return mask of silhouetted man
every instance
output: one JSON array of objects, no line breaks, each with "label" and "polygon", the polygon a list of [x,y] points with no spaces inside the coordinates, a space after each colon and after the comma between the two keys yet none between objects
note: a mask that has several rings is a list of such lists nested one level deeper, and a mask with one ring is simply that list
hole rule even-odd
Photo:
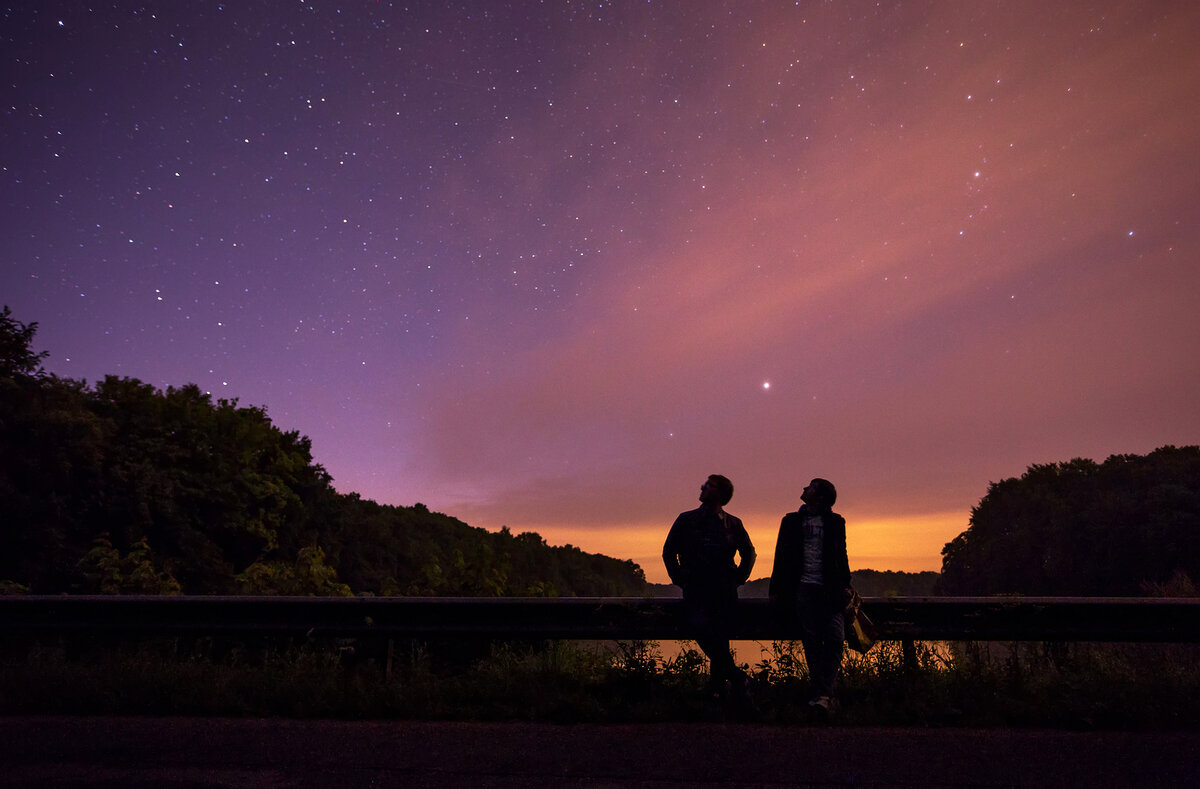
[{"label": "silhouetted man", "polygon": [[801,495],[802,505],[798,511],[784,516],[780,526],[769,590],[770,598],[788,618],[798,620],[811,679],[813,698],[808,702],[816,716],[827,717],[833,712],[836,681],[843,654],[844,632],[844,614],[851,598],[850,572],[847,557],[845,520],[831,509],[836,500],[836,489],[827,479],[812,479]]},{"label": "silhouetted man", "polygon": [[[663,558],[670,580],[682,588],[685,609],[697,643],[710,660],[711,684],[718,693],[725,693],[726,685],[736,693],[744,692],[746,679],[730,653],[729,632],[736,610],[738,587],[747,581],[756,558],[750,538],[740,519],[722,510],[733,495],[733,484],[722,475],[711,475],[701,487],[699,508],[681,513],[672,525],[663,547]],[[740,563],[735,560],[735,553],[740,557]]]}]

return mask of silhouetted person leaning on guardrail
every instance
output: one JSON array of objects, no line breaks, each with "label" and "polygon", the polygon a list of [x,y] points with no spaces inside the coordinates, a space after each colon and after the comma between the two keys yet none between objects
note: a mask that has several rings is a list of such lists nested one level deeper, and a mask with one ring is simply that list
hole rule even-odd
[{"label": "silhouetted person leaning on guardrail", "polygon": [[[756,558],[755,550],[741,520],[723,510],[733,495],[733,484],[722,475],[711,475],[701,487],[699,508],[681,513],[672,525],[663,547],[663,558],[670,580],[682,588],[685,609],[697,643],[710,660],[710,686],[720,696],[731,690],[734,694],[745,694],[747,679],[731,655],[729,633],[731,623],[736,613],[738,587],[747,581]],[[740,557],[740,562],[735,562],[735,553]]]},{"label": "silhouetted person leaning on guardrail", "polygon": [[827,719],[835,710],[835,686],[843,655],[844,633],[844,614],[852,596],[846,545],[846,521],[831,509],[836,499],[836,488],[827,479],[812,479],[801,495],[802,505],[799,511],[785,515],[780,525],[768,595],[784,617],[798,621],[811,680],[813,698],[808,702],[815,715]]}]

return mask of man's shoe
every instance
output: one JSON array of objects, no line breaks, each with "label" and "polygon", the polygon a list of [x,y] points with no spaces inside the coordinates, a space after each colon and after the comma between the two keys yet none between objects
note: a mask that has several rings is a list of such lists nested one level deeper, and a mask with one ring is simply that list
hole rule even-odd
[{"label": "man's shoe", "polygon": [[813,719],[819,722],[827,722],[833,716],[835,705],[834,700],[828,696],[820,696],[813,699],[808,702],[810,713]]}]

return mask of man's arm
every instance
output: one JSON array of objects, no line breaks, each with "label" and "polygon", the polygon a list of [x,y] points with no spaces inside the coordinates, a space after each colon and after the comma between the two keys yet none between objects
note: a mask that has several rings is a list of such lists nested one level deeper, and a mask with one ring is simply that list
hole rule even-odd
[{"label": "man's arm", "polygon": [[750,576],[756,560],[756,553],[746,529],[739,519],[738,524],[740,531],[737,547],[737,551],[740,557],[737,576],[739,585],[746,583]]},{"label": "man's arm", "polygon": [[849,603],[849,590],[851,586],[850,570],[848,565],[846,527],[845,520],[840,516],[835,515],[836,528],[832,530],[835,541],[830,547],[834,564],[832,569],[836,574],[833,579],[837,588],[842,590],[846,598],[845,603]]},{"label": "man's arm", "polygon": [[779,599],[786,595],[791,593],[795,570],[793,562],[793,551],[791,545],[793,531],[789,527],[788,516],[785,515],[781,522],[776,543],[772,571],[769,584],[769,597],[774,600]]},{"label": "man's arm", "polygon": [[678,548],[680,528],[680,523],[683,516],[679,515],[670,529],[663,548],[662,558],[669,577],[674,584],[682,586],[682,575],[678,557]]}]

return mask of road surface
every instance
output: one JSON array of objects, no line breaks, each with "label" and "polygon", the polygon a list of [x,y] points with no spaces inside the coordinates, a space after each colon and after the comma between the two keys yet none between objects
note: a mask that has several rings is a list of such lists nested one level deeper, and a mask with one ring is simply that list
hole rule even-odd
[{"label": "road surface", "polygon": [[160,787],[179,789],[207,787],[415,787],[526,788],[559,787],[672,789],[679,787],[1200,787],[1200,732],[1094,732],[785,726],[705,723],[689,724],[571,725],[505,723],[371,721],[364,722],[267,719],[0,717],[0,787]]}]

